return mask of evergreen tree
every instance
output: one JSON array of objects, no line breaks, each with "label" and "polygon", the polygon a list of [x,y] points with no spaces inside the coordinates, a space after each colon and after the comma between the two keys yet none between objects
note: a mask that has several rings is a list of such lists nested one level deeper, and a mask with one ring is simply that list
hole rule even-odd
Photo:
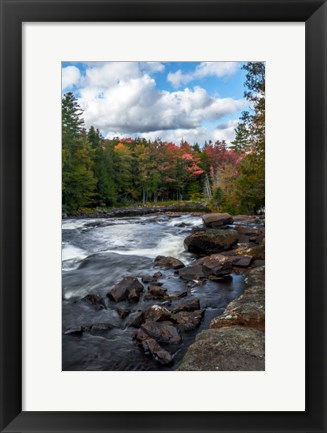
[{"label": "evergreen tree", "polygon": [[75,211],[83,207],[89,206],[93,204],[96,181],[93,170],[94,166],[92,159],[91,149],[87,139],[86,131],[83,127],[84,123],[81,110],[76,99],[73,94],[70,92],[65,94],[62,100],[62,189],[63,211]]}]

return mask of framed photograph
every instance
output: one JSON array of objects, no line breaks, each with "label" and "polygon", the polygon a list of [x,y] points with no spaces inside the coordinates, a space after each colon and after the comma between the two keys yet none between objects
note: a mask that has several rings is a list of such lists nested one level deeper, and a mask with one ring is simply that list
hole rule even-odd
[{"label": "framed photograph", "polygon": [[1,1],[1,418],[1,431],[184,432],[250,432],[261,431],[324,432],[326,428],[326,297],[325,293],[326,229],[326,1],[317,1],[137,1]]}]

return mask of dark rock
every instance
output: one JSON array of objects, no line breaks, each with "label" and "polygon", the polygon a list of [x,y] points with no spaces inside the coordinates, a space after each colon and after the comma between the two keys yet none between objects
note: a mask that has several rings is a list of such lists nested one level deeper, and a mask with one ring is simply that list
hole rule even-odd
[{"label": "dark rock", "polygon": [[192,299],[183,301],[174,307],[173,312],[173,313],[177,313],[181,311],[192,311],[199,310],[200,308],[200,302],[198,298],[194,298]]},{"label": "dark rock", "polygon": [[63,333],[66,335],[81,335],[83,331],[83,327],[81,326],[74,326],[76,327],[72,327],[68,329]]},{"label": "dark rock", "polygon": [[107,295],[116,302],[119,302],[128,298],[131,292],[131,300],[135,299],[135,295],[138,291],[140,293],[144,288],[142,284],[138,280],[136,277],[124,277],[121,281],[114,286]]},{"label": "dark rock", "polygon": [[182,371],[265,371],[265,340],[263,332],[253,328],[238,326],[233,326],[216,329],[209,329],[201,332],[197,335],[196,340],[189,348],[179,368]]},{"label": "dark rock", "polygon": [[144,297],[145,300],[152,300],[150,299],[157,300],[166,299],[167,297],[167,289],[164,288],[160,286],[150,285]]},{"label": "dark rock", "polygon": [[234,223],[233,222],[233,218],[229,214],[225,213],[213,213],[209,214],[206,214],[202,216],[203,221],[206,227],[213,228],[215,228]]},{"label": "dark rock", "polygon": [[162,306],[157,305],[153,305],[143,311],[143,316],[145,320],[156,321],[160,321],[169,320],[171,315],[171,312],[166,308]]},{"label": "dark rock", "polygon": [[244,242],[255,242],[260,239],[261,240],[264,235],[262,229],[257,228],[248,226],[240,225],[236,225],[234,230],[237,230],[239,234],[239,242],[243,243]]},{"label": "dark rock", "polygon": [[128,327],[132,327],[139,328],[144,321],[143,311],[139,312],[135,312],[131,313],[130,314],[127,320],[126,325]]},{"label": "dark rock", "polygon": [[195,264],[188,266],[185,267],[179,270],[179,276],[184,279],[189,281],[198,280],[205,277],[204,270],[203,272],[202,264],[200,264],[196,262]]},{"label": "dark rock", "polygon": [[163,275],[161,272],[157,272],[153,274],[153,278],[157,280],[158,279]]},{"label": "dark rock", "polygon": [[116,310],[119,316],[123,319],[129,315],[130,314],[130,310],[121,308],[117,308]]},{"label": "dark rock", "polygon": [[252,256],[243,256],[239,258],[233,260],[233,266],[245,268],[250,266],[252,264],[253,258]]},{"label": "dark rock", "polygon": [[146,340],[142,341],[141,345],[145,353],[148,354],[152,355],[153,358],[161,364],[164,365],[168,365],[172,364],[173,360],[172,355],[166,350],[161,347],[157,341],[152,338],[147,338]]},{"label": "dark rock", "polygon": [[172,315],[171,320],[178,325],[178,329],[183,332],[184,331],[190,331],[194,329],[199,326],[202,320],[203,316],[203,310],[196,310],[189,312],[185,311],[181,311]]},{"label": "dark rock", "polygon": [[202,259],[202,266],[205,276],[209,277],[209,276],[213,275],[219,277],[230,274],[232,271],[232,265],[230,259],[227,257],[219,254],[215,254],[206,257]]},{"label": "dark rock", "polygon": [[130,290],[129,289],[128,296],[128,300],[131,302],[135,303],[139,301],[141,292],[143,291],[143,285],[142,288],[140,287],[135,288],[135,287]]},{"label": "dark rock", "polygon": [[101,296],[93,294],[89,294],[87,295],[81,299],[81,301],[95,306],[99,308],[106,308],[105,300]]},{"label": "dark rock", "polygon": [[171,322],[167,321],[160,322],[148,321],[141,325],[141,329],[147,334],[158,342],[168,344],[179,344],[181,341],[181,337],[176,327]]},{"label": "dark rock", "polygon": [[221,229],[209,229],[204,231],[198,231],[193,233],[185,239],[184,244],[187,250],[194,253],[205,254],[209,254],[219,252],[230,249],[234,245],[238,242],[238,234],[236,230],[230,229],[223,230]]},{"label": "dark rock", "polygon": [[154,261],[156,266],[168,268],[179,269],[184,267],[185,265],[179,260],[173,257],[169,256],[157,256]]},{"label": "dark rock", "polygon": [[154,281],[156,279],[152,276],[148,275],[143,275],[141,279],[143,283],[147,283],[146,284]]}]

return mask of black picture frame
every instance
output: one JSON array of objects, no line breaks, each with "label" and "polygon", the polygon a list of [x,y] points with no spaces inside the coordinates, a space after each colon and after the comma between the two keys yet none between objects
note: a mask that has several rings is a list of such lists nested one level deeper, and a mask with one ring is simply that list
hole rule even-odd
[{"label": "black picture frame", "polygon": [[[154,432],[222,432],[326,432],[326,393],[326,348],[327,313],[326,302],[326,113],[327,8],[326,1],[314,0],[183,0],[170,1],[115,0],[0,0],[1,8],[1,152],[0,157],[1,201],[0,212],[1,340],[0,365],[1,403],[0,432]],[[305,22],[306,32],[306,192],[306,356],[306,412],[22,412],[22,177],[22,22],[72,22],[76,21],[93,22],[118,21],[182,21],[205,22],[213,21],[230,22]]]}]

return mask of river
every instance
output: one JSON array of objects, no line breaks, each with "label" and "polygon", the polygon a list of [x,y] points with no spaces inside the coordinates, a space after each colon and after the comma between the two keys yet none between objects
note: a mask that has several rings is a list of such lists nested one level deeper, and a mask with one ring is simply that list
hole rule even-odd
[{"label": "river", "polygon": [[[153,261],[157,255],[172,256],[181,260],[187,265],[198,258],[194,255],[185,251],[183,242],[194,227],[200,227],[202,223],[201,217],[186,215],[175,217],[164,215],[153,215],[115,219],[64,219],[62,226],[62,325],[63,329],[62,352],[62,370],[122,370],[126,371],[137,370],[176,370],[185,352],[199,331],[208,327],[212,318],[222,313],[229,302],[239,296],[243,290],[243,276],[232,274],[232,280],[222,282],[207,281],[203,285],[194,283],[192,288],[172,270],[155,269]],[[112,286],[125,276],[136,276],[151,275],[159,270],[163,274],[161,280],[170,295],[175,295],[187,289],[190,298],[195,297],[199,298],[201,306],[205,311],[204,318],[198,330],[182,334],[183,342],[174,350],[174,364],[170,366],[162,366],[144,353],[134,342],[135,328],[126,326],[129,318],[121,319],[116,310],[118,305],[106,298],[105,308],[100,309],[80,300],[88,294],[95,294],[105,297]],[[80,335],[65,335],[65,330],[78,326],[87,326],[105,322],[111,324],[110,328],[96,333],[84,332]],[[140,302],[131,305],[126,301],[118,303],[119,307],[137,311],[159,302],[145,301],[141,298]]]}]

